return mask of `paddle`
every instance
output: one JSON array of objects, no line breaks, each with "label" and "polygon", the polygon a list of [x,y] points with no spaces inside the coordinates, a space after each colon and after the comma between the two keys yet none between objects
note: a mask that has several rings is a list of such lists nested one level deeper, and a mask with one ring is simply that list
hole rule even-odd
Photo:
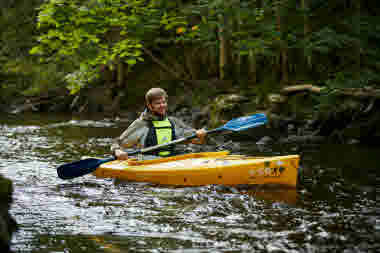
[{"label": "paddle", "polygon": [[[114,157],[111,158],[103,159],[90,158],[62,165],[57,168],[57,173],[59,178],[64,179],[71,179],[85,175],[94,172],[101,164],[115,160],[117,159]],[[224,125],[218,128],[211,130],[207,131],[207,135],[208,134],[219,132],[227,130],[237,132],[265,124],[267,121],[265,114],[258,113],[253,115],[237,118],[232,120],[228,122]],[[178,144],[197,137],[198,135],[195,134],[185,137],[166,143],[133,151],[132,152],[128,152],[128,156],[137,154],[144,153],[156,150],[172,145]]]}]

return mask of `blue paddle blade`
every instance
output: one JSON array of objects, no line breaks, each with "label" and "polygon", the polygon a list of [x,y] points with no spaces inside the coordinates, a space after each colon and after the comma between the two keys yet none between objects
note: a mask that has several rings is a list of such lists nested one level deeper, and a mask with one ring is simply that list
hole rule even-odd
[{"label": "blue paddle blade", "polygon": [[115,160],[115,158],[99,159],[91,158],[87,158],[89,159],[86,159],[70,163],[62,165],[57,168],[57,173],[59,178],[64,179],[71,179],[85,175],[93,172],[102,164],[110,161]]},{"label": "blue paddle blade", "polygon": [[265,114],[260,113],[235,119],[234,119],[228,122],[222,127],[221,128],[225,130],[236,131],[240,131],[254,127],[256,127],[264,124],[267,123],[267,118]]}]

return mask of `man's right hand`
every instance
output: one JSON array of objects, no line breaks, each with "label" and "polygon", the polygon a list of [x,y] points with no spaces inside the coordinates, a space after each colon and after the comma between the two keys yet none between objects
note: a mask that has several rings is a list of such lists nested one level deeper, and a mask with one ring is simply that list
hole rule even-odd
[{"label": "man's right hand", "polygon": [[118,149],[116,150],[115,150],[114,154],[118,160],[127,160],[128,158],[128,153],[122,150]]}]

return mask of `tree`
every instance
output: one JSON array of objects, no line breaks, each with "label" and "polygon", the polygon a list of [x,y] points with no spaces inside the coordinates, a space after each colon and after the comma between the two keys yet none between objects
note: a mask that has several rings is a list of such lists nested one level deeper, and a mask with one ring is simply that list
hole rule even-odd
[{"label": "tree", "polygon": [[99,73],[99,66],[113,69],[117,66],[125,63],[130,69],[139,61],[143,61],[142,52],[144,39],[151,37],[156,33],[160,26],[160,18],[161,14],[155,7],[155,1],[129,0],[49,0],[40,7],[37,25],[41,32],[38,39],[40,44],[32,49],[30,53],[43,55],[47,59],[69,62],[78,69],[67,76],[71,91],[75,92],[97,77]]},{"label": "tree", "polygon": [[[285,0],[123,0],[49,0],[40,7],[38,26],[40,30],[39,45],[33,49],[31,53],[44,54],[44,60],[53,59],[69,63],[74,71],[67,76],[73,93],[99,76],[99,67],[107,69],[117,69],[119,86],[124,84],[125,72],[130,71],[135,65],[149,57],[177,80],[197,79],[196,72],[191,66],[190,56],[179,65],[177,61],[167,65],[164,59],[155,56],[155,52],[164,52],[163,47],[178,46],[183,54],[187,46],[192,53],[197,49],[203,50],[202,58],[207,58],[207,67],[211,76],[215,74],[221,79],[241,80],[246,75],[255,83],[261,78],[259,74],[266,72],[273,76],[273,81],[286,84],[295,81],[301,70],[306,69],[304,76],[327,85],[360,86],[378,82],[378,60],[375,59],[378,52],[374,43],[378,38],[378,17],[370,13],[372,7],[353,1]],[[211,73],[215,68],[217,73]],[[188,74],[184,65],[187,65]]]}]

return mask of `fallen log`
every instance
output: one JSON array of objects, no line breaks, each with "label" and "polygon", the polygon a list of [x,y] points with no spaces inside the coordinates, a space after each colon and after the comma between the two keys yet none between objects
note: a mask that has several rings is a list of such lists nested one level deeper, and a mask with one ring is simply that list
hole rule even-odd
[{"label": "fallen log", "polygon": [[344,89],[338,90],[338,94],[344,95],[347,96],[351,96],[359,98],[371,98],[380,99],[380,89],[366,88],[346,88]]},{"label": "fallen log", "polygon": [[320,93],[323,88],[309,84],[305,84],[301,85],[297,85],[285,87],[279,92],[284,95],[288,95],[292,93],[297,93],[307,91],[315,93]]},{"label": "fallen log", "polygon": [[[350,96],[358,98],[371,98],[380,99],[380,89],[375,89],[371,87],[364,87],[362,88],[349,88],[335,89],[331,91],[333,93],[337,95]],[[281,95],[284,95],[289,96],[295,93],[304,92],[309,92],[317,94],[319,94],[325,89],[327,89],[325,87],[321,87],[309,84],[304,84],[302,85],[297,85],[284,87],[280,92]]]}]

